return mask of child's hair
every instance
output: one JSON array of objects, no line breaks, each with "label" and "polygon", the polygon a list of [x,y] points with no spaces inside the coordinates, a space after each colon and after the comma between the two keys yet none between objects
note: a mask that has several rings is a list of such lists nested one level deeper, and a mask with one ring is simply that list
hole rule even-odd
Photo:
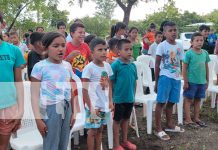
[{"label": "child's hair", "polygon": [[74,18],[74,23],[79,23],[83,24],[83,21],[81,19],[77,18],[75,20]]},{"label": "child's hair", "polygon": [[114,49],[112,48],[117,47],[117,44],[119,40],[116,38],[111,38],[108,42],[109,49]]},{"label": "child's hair", "polygon": [[122,39],[118,41],[117,46],[118,50],[122,50],[124,44],[131,43],[130,40],[126,39]]},{"label": "child's hair", "polygon": [[167,21],[163,26],[163,30],[167,29],[165,28],[168,27],[172,27],[177,25],[173,22],[169,21]]},{"label": "child's hair", "polygon": [[33,32],[33,30],[32,29],[28,29],[28,32]]},{"label": "child's hair", "polygon": [[30,36],[29,33],[25,33],[23,36],[24,38],[28,38]]},{"label": "child's hair", "polygon": [[84,42],[88,44],[89,45],[91,41],[95,38],[96,38],[96,35],[91,34],[87,36],[86,36],[84,40]]},{"label": "child's hair", "polygon": [[37,32],[33,32],[30,36],[30,42],[33,46],[36,42],[41,41],[42,41],[42,39],[45,34],[43,33]]},{"label": "child's hair", "polygon": [[149,27],[151,29],[155,29],[156,27],[157,26],[153,23],[151,23]]},{"label": "child's hair", "polygon": [[15,35],[19,37],[18,33],[15,31],[13,31],[9,33],[10,36]]},{"label": "child's hair", "polygon": [[79,23],[73,23],[70,27],[70,32],[74,32],[73,33],[77,30],[77,28],[81,27],[79,28],[85,28],[85,26],[83,24]]},{"label": "child's hair", "polygon": [[162,22],[160,26],[160,31],[163,32],[165,30],[163,29],[164,25],[169,21],[166,20]]},{"label": "child's hair", "polygon": [[97,45],[102,44],[102,45],[106,45],[106,44],[105,40],[104,40],[100,38],[94,38],[90,43],[90,47],[91,51],[94,51],[94,49]]},{"label": "child's hair", "polygon": [[114,37],[115,33],[116,33],[121,29],[125,29],[126,27],[126,25],[122,22],[117,22],[116,25],[112,25],[111,30],[111,36],[110,34],[111,38]]},{"label": "child's hair", "polygon": [[202,25],[199,27],[199,31],[202,32],[203,30],[210,31],[210,27],[206,25]]},{"label": "child's hair", "polygon": [[196,33],[193,33],[191,37],[191,41],[194,41],[195,37],[200,36],[204,36],[200,33],[198,32],[194,32]]},{"label": "child's hair", "polygon": [[133,29],[134,30],[137,30],[138,33],[138,28],[136,27],[131,27],[128,33],[131,33]]},{"label": "child's hair", "polygon": [[63,21],[59,21],[57,24],[57,29],[61,28],[59,27],[61,26],[65,26],[66,29],[66,25]]},{"label": "child's hair", "polygon": [[157,31],[155,34],[155,37],[159,36],[157,35],[161,35],[164,34],[160,31]]},{"label": "child's hair", "polygon": [[8,32],[3,33],[9,37],[9,32]]},{"label": "child's hair", "polygon": [[42,46],[43,44],[44,48],[48,48],[51,43],[52,43],[55,38],[62,37],[65,39],[64,35],[60,33],[56,32],[49,32],[45,34],[42,39]]},{"label": "child's hair", "polygon": [[38,26],[37,28],[36,26],[36,31],[41,28],[41,29],[45,30],[44,29],[42,26]]}]

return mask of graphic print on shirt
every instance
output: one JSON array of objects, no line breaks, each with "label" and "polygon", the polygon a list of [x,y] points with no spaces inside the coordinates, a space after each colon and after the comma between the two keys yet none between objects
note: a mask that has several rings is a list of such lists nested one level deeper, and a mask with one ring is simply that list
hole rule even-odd
[{"label": "graphic print on shirt", "polygon": [[80,72],[82,72],[86,64],[86,57],[83,55],[79,55],[77,56],[76,56],[72,62],[72,65],[73,69],[78,70]]}]

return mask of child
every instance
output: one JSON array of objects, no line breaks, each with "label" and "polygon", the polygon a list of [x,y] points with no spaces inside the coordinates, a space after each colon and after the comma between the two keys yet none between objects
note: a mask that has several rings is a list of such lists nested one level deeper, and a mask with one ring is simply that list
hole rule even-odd
[{"label": "child", "polygon": [[[192,35],[191,42],[192,48],[188,51],[187,51],[185,55],[185,59],[183,61],[183,66],[184,90],[183,94],[184,98],[185,121],[186,126],[187,125],[193,126],[196,124],[195,123],[201,127],[206,127],[205,123],[200,120],[199,116],[201,99],[206,97],[205,96],[205,92],[208,86],[209,79],[208,64],[210,60],[209,56],[207,51],[200,48],[203,46],[204,40],[204,39],[201,33],[195,33]],[[194,103],[194,123],[192,120],[190,114],[190,106],[193,101]]]},{"label": "child", "polygon": [[32,46],[32,50],[28,53],[27,65],[28,75],[29,79],[33,68],[35,64],[46,57],[46,52],[44,50],[42,43],[42,39],[44,35],[44,33],[38,32],[33,32],[30,37],[30,42]]},{"label": "child", "polygon": [[28,48],[26,44],[21,42],[20,41],[19,36],[17,32],[10,32],[10,39],[13,44],[14,45],[18,46],[22,54],[24,55],[25,52],[28,51]]},{"label": "child", "polygon": [[10,43],[9,33],[7,32],[3,34],[3,40],[6,42]]},{"label": "child", "polygon": [[176,24],[172,22],[167,22],[164,26],[164,35],[166,38],[166,40],[159,44],[157,48],[156,56],[155,71],[155,90],[157,93],[157,102],[155,112],[155,125],[156,123],[155,135],[162,140],[169,140],[170,138],[163,130],[161,124],[161,116],[164,105],[166,104],[166,113],[167,129],[165,129],[165,131],[174,132],[184,132],[184,129],[174,125],[172,118],[173,105],[179,102],[181,85],[180,74],[181,60],[183,60],[184,54],[183,48],[180,44],[175,41],[177,36],[177,31]]},{"label": "child", "polygon": [[[106,42],[101,39],[97,38],[92,40],[90,44],[91,52],[93,56],[93,61],[86,65],[82,74],[83,86],[83,93],[86,105],[86,119],[85,128],[89,129],[88,131],[88,135],[87,140],[88,150],[99,150],[101,149],[102,137],[103,125],[107,124],[106,123],[105,117],[105,113],[109,111],[109,108],[113,109],[112,99],[111,92],[111,88],[109,82],[110,82],[109,78],[113,73],[111,67],[109,63],[105,62],[106,60],[107,49]],[[95,147],[94,145],[95,142]]]},{"label": "child", "polygon": [[136,60],[136,59],[141,53],[141,47],[142,47],[140,42],[138,38],[138,29],[135,27],[131,27],[129,31],[129,36],[128,38],[131,42],[132,43],[133,55],[134,60]]},{"label": "child", "polygon": [[124,36],[125,34],[126,25],[125,24],[121,22],[117,22],[115,26],[114,24],[111,28],[111,38],[123,39],[126,37]]},{"label": "child", "polygon": [[113,38],[108,41],[109,51],[107,54],[107,62],[111,64],[118,58],[118,55],[117,44],[119,40],[117,38]]},{"label": "child", "polygon": [[61,33],[55,32],[46,33],[42,40],[43,47],[48,51],[48,58],[44,60],[37,63],[34,67],[31,74],[32,82],[31,86],[32,104],[34,114],[39,132],[40,132],[43,138],[43,150],[67,150],[67,147],[69,139],[70,128],[73,126],[74,118],[72,111],[73,105],[73,100],[71,84],[73,73],[71,66],[67,61],[63,61],[64,52],[66,43],[65,38]]},{"label": "child", "polygon": [[36,27],[36,32],[39,32],[43,33],[44,32],[44,28],[40,26]]},{"label": "child", "polygon": [[88,63],[91,59],[91,54],[89,46],[85,43],[84,44],[85,32],[85,28],[83,24],[77,23],[75,23],[71,25],[70,29],[70,33],[72,37],[72,41],[67,43],[66,47],[66,51],[64,55],[64,59],[69,62],[72,66],[74,72],[77,76],[81,78],[83,69]]},{"label": "child", "polygon": [[[119,56],[119,58],[114,62],[113,62],[111,66],[113,71],[113,75],[110,77],[113,91],[113,103],[115,104],[113,128],[114,134],[113,132],[114,138],[114,150],[124,150],[124,148],[134,150],[136,150],[136,145],[127,140],[128,128],[128,123],[132,110],[134,102],[134,99],[136,87],[136,80],[138,79],[137,74],[136,65],[131,62],[132,56],[132,46],[130,41],[126,39],[122,39],[120,40],[119,40],[117,45]],[[119,140],[119,131],[121,127],[122,133],[122,142],[120,145]]]},{"label": "child", "polygon": [[210,27],[206,25],[201,25],[199,28],[199,32],[201,33],[204,38],[204,42],[202,48],[202,49],[206,50],[209,54],[214,54],[214,48],[212,48],[209,44],[208,40],[207,39],[210,31]]},{"label": "child", "polygon": [[91,34],[89,35],[84,38],[84,42],[90,46],[90,42],[95,38],[96,38],[96,35]]},{"label": "child", "polygon": [[57,29],[59,33],[61,33],[66,37],[67,37],[66,28],[66,24],[62,21],[61,21],[57,23]]},{"label": "child", "polygon": [[0,150],[7,150],[9,144],[10,136],[18,130],[21,124],[21,119],[23,115],[24,111],[24,105],[23,98],[24,100],[24,95],[21,71],[21,65],[25,64],[25,61],[19,49],[15,46],[3,41],[2,35],[2,31],[5,27],[6,23],[3,20],[3,16],[1,12],[0,13],[0,69],[0,123]]}]

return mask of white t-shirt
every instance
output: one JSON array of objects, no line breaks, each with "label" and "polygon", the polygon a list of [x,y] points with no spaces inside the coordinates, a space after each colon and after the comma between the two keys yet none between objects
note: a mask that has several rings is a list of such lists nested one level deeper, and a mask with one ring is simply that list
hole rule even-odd
[{"label": "white t-shirt", "polygon": [[[156,57],[156,51],[158,44],[155,42],[153,42],[151,46],[149,46],[148,54],[152,56],[154,59],[155,61]],[[150,68],[154,68],[154,64],[152,63],[150,63]]]},{"label": "white t-shirt", "polygon": [[91,62],[87,65],[86,65],[84,69],[82,74],[82,78],[86,78],[90,80],[88,91],[88,92],[92,106],[96,109],[99,109],[104,112],[108,112],[109,110],[109,88],[105,88],[103,91],[102,85],[101,87],[100,82],[102,75],[102,73],[106,73],[108,80],[110,76],[113,75],[112,69],[109,63],[105,62],[104,63],[104,67],[100,67],[95,64],[92,62]]},{"label": "white t-shirt", "polygon": [[158,45],[156,55],[158,55],[162,57],[160,67],[160,76],[163,75],[168,76],[166,77],[172,78],[178,80],[182,79],[180,77],[181,67],[180,60],[183,60],[184,58],[184,52],[183,48],[181,44],[177,43],[175,45],[169,44],[166,40],[164,41]]},{"label": "white t-shirt", "polygon": [[217,58],[215,60],[215,74],[218,75],[218,55]]},{"label": "white t-shirt", "polygon": [[26,50],[27,52],[28,50],[28,48],[26,44],[21,42],[20,41],[19,48],[21,52],[23,56]]}]

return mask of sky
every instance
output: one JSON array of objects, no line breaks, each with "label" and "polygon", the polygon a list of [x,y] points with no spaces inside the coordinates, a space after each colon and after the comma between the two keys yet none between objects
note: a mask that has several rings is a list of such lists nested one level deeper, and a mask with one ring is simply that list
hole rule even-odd
[{"label": "sky", "polygon": [[[204,15],[208,13],[209,13],[215,9],[218,9],[217,0],[176,0],[176,7],[180,9],[182,12],[186,10],[190,12],[195,12],[199,14],[200,15]],[[62,10],[66,10],[70,12],[69,18],[69,22],[70,21],[76,18],[81,18],[87,16],[94,16],[94,14],[96,10],[95,8],[96,4],[93,2],[84,2],[82,7],[81,9],[77,3],[76,2],[73,6],[69,6],[68,3],[69,0],[60,0],[59,9]],[[158,2],[148,2],[150,3],[141,2],[135,7],[132,8],[131,14],[130,16],[130,20],[144,20],[146,15],[151,14],[158,11],[159,8],[163,7],[163,6],[165,2],[166,4],[167,0],[158,0]],[[122,21],[124,15],[122,10],[120,7],[116,7],[118,8],[115,8],[113,19],[117,19],[121,21]]]}]

